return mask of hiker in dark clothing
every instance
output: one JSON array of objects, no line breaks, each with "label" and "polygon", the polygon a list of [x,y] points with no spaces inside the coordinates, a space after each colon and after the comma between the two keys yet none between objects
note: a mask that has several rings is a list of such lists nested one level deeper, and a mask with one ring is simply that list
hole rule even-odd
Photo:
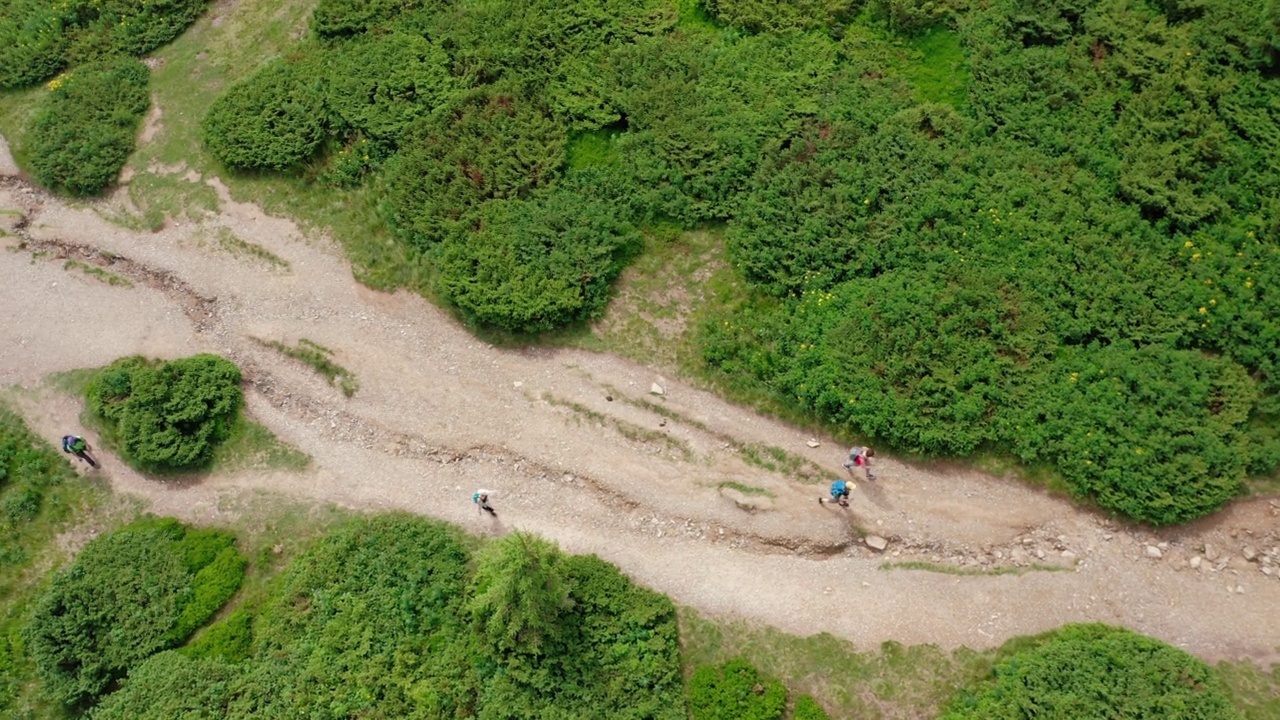
[{"label": "hiker in dark clothing", "polygon": [[62,436],[62,447],[64,452],[73,454],[86,462],[92,467],[97,468],[97,463],[89,454],[90,446],[84,438],[74,435]]}]

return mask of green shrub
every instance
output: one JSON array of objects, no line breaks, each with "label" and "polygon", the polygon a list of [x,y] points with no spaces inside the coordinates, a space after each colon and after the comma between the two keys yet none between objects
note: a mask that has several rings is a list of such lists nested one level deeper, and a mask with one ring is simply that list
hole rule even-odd
[{"label": "green shrub", "polygon": [[1037,645],[1014,655],[994,668],[994,677],[975,688],[961,692],[941,720],[995,720],[1032,717],[1067,720],[1090,717],[1111,717],[1135,720],[1228,720],[1239,717],[1214,673],[1204,662],[1159,641],[1123,629],[1097,625],[1070,625],[1043,638]]},{"label": "green shrub", "polygon": [[364,37],[336,45],[325,53],[326,105],[335,116],[336,130],[359,133],[394,148],[407,126],[445,102],[451,92],[457,90],[458,82],[449,72],[449,57],[437,45],[422,37],[401,33]]},{"label": "green shrub", "polygon": [[809,695],[802,695],[797,698],[790,720],[830,720],[829,716],[823,708]]},{"label": "green shrub", "polygon": [[855,15],[864,0],[705,0],[706,10],[723,23],[755,31],[775,31],[796,28],[808,30],[828,26]]},{"label": "green shrub", "polygon": [[[53,447],[32,434],[20,417],[0,402],[0,514],[0,565],[16,568],[28,560],[29,544],[24,532],[45,506],[45,495],[75,473],[67,462]],[[7,591],[6,583],[0,583],[0,597]],[[65,511],[65,506],[57,505],[59,509]]]},{"label": "green shrub", "polygon": [[212,104],[202,123],[203,140],[213,156],[230,167],[243,170],[287,170],[312,158],[325,136],[328,126],[320,77],[308,57],[296,61],[276,60],[264,67],[247,80],[232,87]]},{"label": "green shrub", "polygon": [[92,720],[170,720],[177,717],[186,720],[223,720],[236,716],[230,705],[236,689],[245,674],[239,666],[216,659],[192,658],[175,651],[156,653],[137,665],[119,690],[107,696],[87,716]]},{"label": "green shrub", "polygon": [[449,239],[441,249],[438,281],[443,295],[475,323],[518,332],[540,332],[600,314],[607,302],[611,283],[643,242],[635,227],[615,217],[612,207],[572,192],[556,190],[525,200],[495,200],[482,207],[475,217],[478,230]]},{"label": "green shrub", "polygon": [[195,573],[189,595],[185,599],[182,612],[169,636],[175,644],[188,637],[231,598],[239,588],[245,573],[247,561],[234,547],[226,547],[211,561]]},{"label": "green shrub", "polygon": [[150,104],[148,69],[138,61],[118,58],[84,65],[49,82],[51,91],[40,100],[30,126],[25,132],[23,144],[35,178],[48,188],[76,195],[93,195],[114,182],[134,147],[138,127]]},{"label": "green shrub", "polygon": [[[188,569],[182,541],[189,529],[174,520],[145,520],[92,540],[78,555],[71,566],[57,573],[48,589],[41,595],[24,633],[28,649],[48,693],[68,706],[81,706],[110,691],[127,672],[145,658],[186,639],[175,631],[182,625],[190,629],[200,625],[220,607],[209,602],[211,595],[200,588],[210,580]],[[219,587],[238,586],[244,565],[225,561],[219,580]],[[194,601],[199,606],[192,612],[187,611]],[[232,584],[230,574],[239,571]]]},{"label": "green shrub", "polygon": [[100,372],[87,388],[88,405],[107,425],[107,434],[117,442],[124,458],[146,469],[161,471],[189,470],[207,465],[216,445],[225,440],[230,426],[242,404],[239,368],[221,357],[205,354],[177,360],[150,362],[138,356],[118,360]]},{"label": "green shrub", "polygon": [[781,720],[786,705],[786,690],[778,681],[759,677],[757,670],[748,662],[739,658],[720,666],[702,666],[695,670],[689,684],[690,703],[690,714],[693,720]]},{"label": "green shrub", "polygon": [[536,101],[497,90],[488,90],[472,94],[453,108],[442,108],[411,126],[397,156],[388,162],[386,179],[391,225],[402,236],[424,249],[472,225],[472,212],[483,202],[495,199],[517,199],[555,180],[563,165],[566,141],[565,130],[548,116]]},{"label": "green shrub", "polygon": [[252,626],[252,615],[243,608],[237,608],[224,618],[210,626],[179,651],[190,657],[240,661],[250,657],[253,639]]},{"label": "green shrub", "polygon": [[37,0],[6,0],[0,13],[0,89],[23,87],[51,77],[68,65],[100,60],[117,55],[141,56],[173,40],[202,14],[209,0],[165,0],[146,2],[135,0],[70,0],[60,3],[50,3]]}]

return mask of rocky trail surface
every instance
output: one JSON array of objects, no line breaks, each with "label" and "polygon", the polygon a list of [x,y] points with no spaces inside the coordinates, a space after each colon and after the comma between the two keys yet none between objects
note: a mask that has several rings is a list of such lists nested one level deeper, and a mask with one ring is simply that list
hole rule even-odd
[{"label": "rocky trail surface", "polygon": [[[185,482],[162,482],[141,476],[103,452],[100,474],[118,492],[139,496],[156,512],[198,522],[217,521],[237,499],[267,491],[297,500],[364,509],[398,509],[445,519],[482,534],[525,529],[554,539],[569,552],[600,554],[637,580],[705,613],[766,623],[800,635],[827,631],[866,647],[886,640],[981,648],[1078,620],[1129,626],[1210,660],[1245,657],[1266,663],[1280,661],[1280,497],[1245,500],[1196,525],[1160,531],[1123,525],[1016,481],[942,464],[920,465],[879,457],[877,483],[859,480],[848,511],[817,503],[829,479],[840,473],[845,448],[619,357],[574,350],[498,348],[472,336],[446,313],[413,294],[375,292],[357,284],[339,248],[251,205],[234,202],[216,179],[193,178],[219,190],[221,211],[197,223],[171,223],[158,232],[137,233],[104,221],[116,199],[72,206],[30,187],[0,145],[0,385],[36,430],[51,440],[78,427],[81,403],[42,382],[51,373],[106,364],[121,356],[175,357],[214,351],[242,367],[249,415],[313,458],[307,471],[216,474]],[[359,389],[350,399],[309,368],[262,343],[305,340],[324,346],[358,379]],[[481,517],[469,498],[476,487],[492,488],[499,518]],[[902,567],[906,562],[960,568],[965,575]]]}]

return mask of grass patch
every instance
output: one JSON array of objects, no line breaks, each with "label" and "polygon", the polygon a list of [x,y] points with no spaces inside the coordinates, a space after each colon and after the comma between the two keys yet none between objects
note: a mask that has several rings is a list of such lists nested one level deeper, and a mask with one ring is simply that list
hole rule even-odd
[{"label": "grass patch", "polygon": [[583,418],[601,426],[610,427],[624,437],[638,443],[660,445],[686,461],[694,460],[695,454],[688,444],[663,432],[640,427],[632,423],[605,415],[578,403],[558,398],[548,393],[544,393],[542,399],[552,405],[567,408]]},{"label": "grass patch", "polygon": [[228,439],[214,449],[210,466],[210,472],[232,472],[252,469],[271,470],[302,471],[310,464],[310,457],[298,449],[277,438],[269,429],[245,416],[242,411],[233,422]]},{"label": "grass patch", "polygon": [[1247,720],[1274,720],[1280,717],[1280,664],[1273,664],[1269,672],[1248,661],[1222,661],[1215,668],[1235,706]]},{"label": "grass patch", "polygon": [[289,262],[260,245],[243,239],[238,236],[229,228],[220,227],[215,230],[215,238],[219,246],[224,250],[237,257],[245,257],[263,262],[272,267],[278,269],[286,270],[290,268]]},{"label": "grass patch", "polygon": [[858,718],[862,720],[890,718],[908,720],[936,717],[951,697],[955,689],[986,677],[997,659],[997,650],[978,652],[963,648],[950,653],[930,644],[908,647],[892,642],[883,643],[879,648],[861,652],[850,642],[825,633],[803,638],[742,621],[721,621],[705,618],[692,609],[681,607],[678,612],[686,668],[723,662],[742,656],[766,674],[781,679],[793,694],[806,693],[817,699],[833,718]]},{"label": "grass patch", "polygon": [[968,99],[969,72],[959,34],[948,29],[936,27],[911,39],[909,45],[918,55],[903,65],[902,72],[914,88],[919,99],[925,102],[948,104],[963,113],[967,108]]},{"label": "grass patch", "polygon": [[739,444],[737,448],[742,458],[746,463],[808,483],[820,483],[825,481],[830,474],[811,461],[775,446],[753,443]]},{"label": "grass patch", "polygon": [[879,570],[913,570],[934,572],[953,575],[968,576],[986,576],[1021,575],[1036,571],[1058,572],[1075,570],[1071,567],[1041,563],[1033,563],[1024,567],[999,567],[993,568],[971,567],[960,567],[925,561],[904,561],[900,562],[884,562],[879,565]]},{"label": "grass patch", "polygon": [[718,484],[716,488],[730,488],[746,495],[757,495],[772,498],[777,497],[774,493],[766,489],[747,485],[734,481],[723,481]]},{"label": "grass patch", "polygon": [[305,338],[300,339],[297,345],[292,346],[276,341],[269,341],[256,338],[251,338],[259,344],[274,349],[288,357],[302,362],[312,367],[316,372],[324,377],[347,397],[352,397],[360,385],[353,373],[332,361],[333,351]]},{"label": "grass patch", "polygon": [[69,270],[77,270],[100,281],[112,286],[119,286],[129,288],[133,287],[133,283],[126,278],[110,272],[102,268],[79,261],[75,260],[67,260],[64,264],[64,269]]},{"label": "grass patch", "polygon": [[613,138],[617,136],[620,132],[604,129],[579,133],[570,140],[566,149],[568,168],[572,171],[592,167],[615,165],[619,160],[619,156],[613,145]]}]

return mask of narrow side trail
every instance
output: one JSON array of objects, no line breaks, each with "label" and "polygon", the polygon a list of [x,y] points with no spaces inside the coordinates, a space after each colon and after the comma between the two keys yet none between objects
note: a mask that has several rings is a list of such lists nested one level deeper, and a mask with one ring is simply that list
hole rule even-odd
[{"label": "narrow side trail", "polygon": [[[641,582],[705,613],[746,618],[800,634],[828,631],[864,647],[887,640],[980,648],[1075,621],[1113,622],[1163,639],[1209,660],[1246,657],[1265,662],[1280,660],[1280,499],[1241,502],[1199,525],[1159,532],[1122,526],[1019,483],[942,465],[910,465],[883,457],[876,484],[859,481],[849,511],[818,505],[827,481],[841,472],[844,448],[618,357],[558,349],[500,349],[474,338],[440,309],[409,293],[376,293],[356,283],[338,247],[304,236],[293,223],[232,200],[216,179],[207,180],[222,196],[221,212],[199,224],[173,224],[158,233],[135,233],[105,222],[99,214],[110,202],[72,208],[21,181],[0,145],[0,382],[36,430],[51,439],[78,427],[79,402],[41,387],[52,372],[101,365],[131,353],[165,358],[212,351],[234,360],[245,373],[248,413],[314,459],[307,472],[215,475],[190,483],[167,484],[141,477],[104,452],[102,474],[117,491],[141,496],[155,511],[194,521],[214,521],[231,500],[263,491],[356,508],[405,510],[448,520],[485,534],[527,529],[554,539],[570,552],[599,554]],[[358,376],[360,391],[348,399],[309,369],[258,341],[296,342],[304,338],[334,350],[335,361]],[[883,567],[910,561],[979,569],[1027,569],[1023,574],[954,574]],[[748,460],[774,448],[807,461],[800,472],[783,473]],[[477,486],[495,490],[498,521],[479,516],[469,498]],[[283,263],[225,249],[252,245],[276,255]],[[107,284],[83,267],[99,268],[131,284]],[[883,552],[867,546],[863,533],[885,539]]]}]

